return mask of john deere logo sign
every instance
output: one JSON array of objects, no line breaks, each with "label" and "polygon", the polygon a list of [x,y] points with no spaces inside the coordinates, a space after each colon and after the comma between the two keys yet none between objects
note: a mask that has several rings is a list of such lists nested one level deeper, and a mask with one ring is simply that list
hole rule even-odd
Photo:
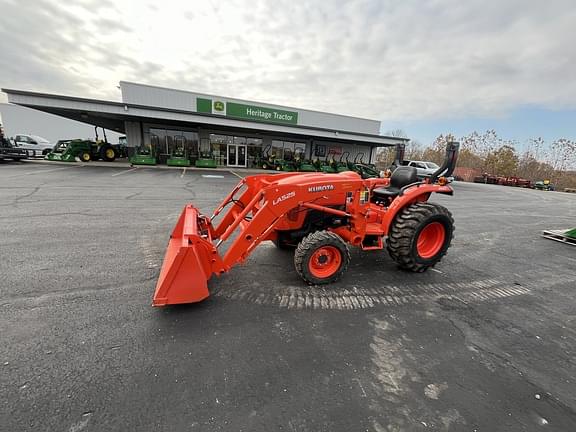
[{"label": "john deere logo sign", "polygon": [[197,112],[204,113],[208,113],[222,115],[228,117],[249,120],[271,123],[294,124],[298,124],[298,113],[294,112],[265,107],[243,104],[232,102],[213,101],[210,99],[197,98]]},{"label": "john deere logo sign", "polygon": [[215,114],[222,115],[226,115],[226,105],[224,102],[220,101],[214,101],[212,105],[212,113]]},{"label": "john deere logo sign", "polygon": [[215,111],[220,112],[224,112],[225,108],[225,106],[224,102],[219,101],[215,101],[213,105],[214,112]]}]

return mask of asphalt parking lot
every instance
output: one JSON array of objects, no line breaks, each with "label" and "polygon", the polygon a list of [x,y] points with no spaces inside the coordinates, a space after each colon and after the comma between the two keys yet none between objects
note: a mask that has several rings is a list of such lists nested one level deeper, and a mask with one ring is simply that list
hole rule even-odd
[{"label": "asphalt parking lot", "polygon": [[455,197],[433,197],[454,212],[457,234],[447,257],[434,270],[422,275],[398,271],[386,253],[353,251],[349,272],[339,283],[324,288],[306,287],[294,271],[291,253],[263,243],[245,264],[208,283],[213,295],[200,305],[155,309],[150,304],[169,234],[185,202],[193,202],[208,214],[239,179],[232,173],[114,167],[20,163],[0,165],[0,215],[1,223],[0,264],[0,429],[7,431],[388,431],[576,431],[576,248],[538,237],[540,230],[576,227],[576,195],[483,185],[457,183]]}]

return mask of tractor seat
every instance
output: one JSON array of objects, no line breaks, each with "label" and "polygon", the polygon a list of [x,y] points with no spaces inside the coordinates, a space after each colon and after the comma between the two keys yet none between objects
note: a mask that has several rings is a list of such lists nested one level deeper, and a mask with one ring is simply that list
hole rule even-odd
[{"label": "tractor seat", "polygon": [[384,187],[376,188],[372,190],[373,197],[380,199],[394,198],[399,195],[401,188],[410,184],[418,182],[417,171],[415,167],[407,166],[399,166],[393,173],[390,179],[390,185],[384,189]]}]

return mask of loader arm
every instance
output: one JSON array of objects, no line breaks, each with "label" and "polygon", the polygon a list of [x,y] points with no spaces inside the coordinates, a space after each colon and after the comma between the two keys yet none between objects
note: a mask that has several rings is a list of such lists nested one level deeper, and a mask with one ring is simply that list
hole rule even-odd
[{"label": "loader arm", "polygon": [[[291,174],[247,177],[240,182],[218,207],[210,219],[202,215],[191,204],[185,207],[171,236],[156,288],[153,304],[159,306],[171,304],[196,302],[208,297],[207,281],[214,274],[218,275],[229,271],[233,266],[246,260],[255,247],[263,241],[274,238],[273,232],[284,219],[288,212],[311,209],[350,218],[350,223],[361,227],[364,216],[359,213],[355,216],[345,211],[347,196],[354,196],[358,201],[359,189],[366,189],[359,174],[348,172],[339,174],[303,174],[295,176]],[[221,220],[215,228],[212,224],[219,215]],[[381,183],[388,182],[382,178]]]},{"label": "loader arm", "polygon": [[[255,247],[263,241],[271,239],[274,231],[284,219],[288,212],[293,211],[297,212],[312,209],[322,212],[353,218],[351,214],[332,208],[338,205],[342,207],[346,206],[346,190],[351,191],[362,184],[361,180],[357,174],[351,173],[352,177],[341,174],[320,176],[314,175],[300,175],[296,180],[302,180],[284,182],[283,180],[294,180],[293,174],[268,176],[264,178],[260,176],[249,177],[239,184],[248,187],[237,200],[232,196],[228,197],[234,204],[223,217],[221,222],[214,231],[214,239],[218,240],[216,244],[219,250],[240,226],[240,230],[224,254],[222,261],[227,270],[237,263],[244,262]],[[322,188],[329,188],[330,198],[322,195]],[[355,188],[349,183],[348,178],[353,178],[357,183]]]}]

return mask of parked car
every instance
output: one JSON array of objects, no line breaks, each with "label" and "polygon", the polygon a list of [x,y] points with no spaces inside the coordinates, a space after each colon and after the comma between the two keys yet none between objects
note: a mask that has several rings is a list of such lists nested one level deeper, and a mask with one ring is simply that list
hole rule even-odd
[{"label": "parked car", "polygon": [[16,134],[11,140],[15,146],[25,150],[28,156],[29,157],[44,156],[50,152],[53,149],[54,145],[48,140],[39,136],[26,134]]},{"label": "parked car", "polygon": [[[417,175],[419,179],[423,179],[430,176],[436,172],[440,167],[440,166],[433,162],[427,161],[419,161],[405,160],[402,162],[402,166],[411,166],[417,169]],[[448,182],[452,182],[455,180],[454,175],[447,178]]]},{"label": "parked car", "polygon": [[428,176],[432,174],[440,168],[437,164],[433,162],[419,161],[404,160],[402,164],[404,166],[411,166],[416,168],[418,177],[424,177]]}]

